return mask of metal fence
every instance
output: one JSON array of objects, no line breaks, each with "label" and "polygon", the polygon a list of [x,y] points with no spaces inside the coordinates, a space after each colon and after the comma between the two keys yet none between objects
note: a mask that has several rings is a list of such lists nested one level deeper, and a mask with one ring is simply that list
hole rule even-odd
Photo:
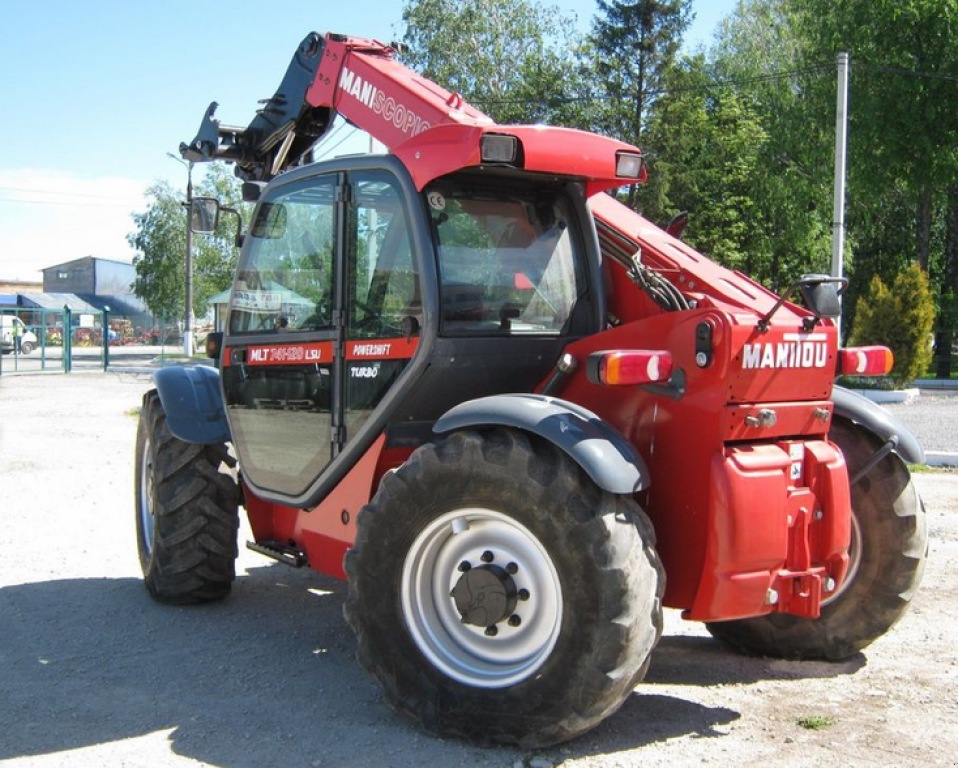
[{"label": "metal fence", "polygon": [[[159,319],[148,327],[134,325],[130,319],[105,312],[75,312],[65,308],[61,310],[37,309],[0,309],[0,375],[32,374],[96,370],[150,369],[167,365],[184,363],[182,331],[178,322]],[[195,335],[200,351],[206,336],[201,328]]]}]

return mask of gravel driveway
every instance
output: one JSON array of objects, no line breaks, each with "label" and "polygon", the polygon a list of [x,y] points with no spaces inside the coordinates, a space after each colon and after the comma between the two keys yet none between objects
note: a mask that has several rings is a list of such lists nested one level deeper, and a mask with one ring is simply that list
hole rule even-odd
[{"label": "gravel driveway", "polygon": [[[958,473],[921,473],[915,478],[929,510],[931,544],[924,584],[909,615],[891,632],[858,657],[840,664],[786,662],[742,657],[724,650],[696,624],[686,624],[671,610],[648,677],[615,717],[571,744],[537,753],[483,748],[424,736],[386,708],[376,687],[355,664],[353,640],[341,615],[344,585],[308,571],[296,571],[242,550],[233,595],[221,605],[175,609],[151,603],[141,585],[134,538],[132,467],[136,407],[150,380],[145,376],[110,374],[0,378],[0,766],[117,766],[336,767],[565,766],[569,768],[683,766],[957,766],[958,755]],[[819,729],[802,728],[798,720],[817,716]]]}]

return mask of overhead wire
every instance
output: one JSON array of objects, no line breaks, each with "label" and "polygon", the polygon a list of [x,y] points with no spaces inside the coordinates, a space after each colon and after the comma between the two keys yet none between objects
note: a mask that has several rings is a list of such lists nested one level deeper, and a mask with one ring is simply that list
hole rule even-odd
[{"label": "overhead wire", "polygon": [[[347,140],[354,136],[360,129],[350,125],[352,131],[341,138],[337,143],[332,146],[327,148],[323,147],[318,148],[322,151],[314,159],[318,160],[328,156],[337,148]],[[347,123],[343,123],[343,126],[347,126]]]},{"label": "overhead wire", "polygon": [[[771,82],[782,79],[811,75],[821,75],[833,72],[835,63],[830,61],[792,69],[776,71],[748,77],[720,79],[683,87],[657,89],[649,92],[653,97],[687,92],[701,91]],[[908,77],[921,78],[958,82],[958,74],[900,68],[852,60],[853,69],[862,69]],[[621,100],[623,97],[610,94],[590,94],[582,96],[557,97],[542,99],[539,103],[551,106],[576,103],[595,103]],[[524,98],[487,99],[473,98],[468,100],[479,107],[488,106],[517,105],[537,103],[534,99]]]}]

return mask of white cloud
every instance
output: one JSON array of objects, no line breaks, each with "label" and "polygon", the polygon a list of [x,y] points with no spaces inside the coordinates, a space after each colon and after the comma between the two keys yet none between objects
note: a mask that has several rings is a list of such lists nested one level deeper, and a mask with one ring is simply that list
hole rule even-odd
[{"label": "white cloud", "polygon": [[41,280],[40,269],[87,255],[130,262],[134,254],[125,238],[134,228],[131,214],[146,208],[145,190],[152,182],[115,176],[88,178],[48,170],[28,169],[0,169],[0,280]]}]

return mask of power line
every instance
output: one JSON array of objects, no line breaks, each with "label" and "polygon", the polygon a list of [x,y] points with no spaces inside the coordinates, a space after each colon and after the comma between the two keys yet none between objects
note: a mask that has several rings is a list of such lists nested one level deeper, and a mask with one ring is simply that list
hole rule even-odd
[{"label": "power line", "polygon": [[94,199],[100,199],[123,200],[128,199],[121,195],[98,195],[86,193],[68,192],[57,190],[53,190],[7,186],[0,186],[0,190],[6,191],[23,192],[37,194],[50,194],[60,196],[89,198]]},{"label": "power line", "polygon": [[37,205],[51,205],[75,207],[118,208],[129,210],[137,206],[133,204],[107,203],[81,202],[74,202],[39,200],[31,200],[7,198],[0,198],[0,203],[28,204]]},{"label": "power line", "polygon": [[354,136],[359,129],[351,126],[353,130],[342,138],[341,140],[331,147],[324,150],[320,156],[315,159],[317,160],[329,156],[332,152],[347,140]]},{"label": "power line", "polygon": [[[661,89],[649,92],[653,96],[671,95],[684,92],[707,91],[721,88],[765,83],[783,79],[809,75],[829,75],[834,69],[834,62],[823,63],[794,69],[777,71],[755,76],[739,78],[715,79],[711,82],[682,87]],[[563,104],[607,102],[620,100],[624,97],[608,94],[590,94],[585,96],[548,98],[538,101],[531,99],[468,99],[477,106],[490,106],[536,104],[554,106]],[[958,82],[958,74],[906,69],[862,62],[853,62],[853,69],[862,69],[909,77]]]},{"label": "power line", "polygon": [[911,77],[927,79],[936,79],[954,82],[958,82],[958,75],[950,73],[932,72],[917,70],[912,70],[901,68],[872,64],[865,62],[854,62],[854,67],[869,70]]},{"label": "power line", "polygon": [[[833,71],[834,65],[830,62],[796,69],[784,70],[743,78],[730,78],[679,88],[668,88],[651,91],[650,95],[658,96],[691,91],[709,90],[731,86],[759,83],[811,74],[821,74]],[[546,99],[542,103],[555,104],[600,102],[621,100],[622,97],[609,94],[591,94],[586,96]],[[485,105],[527,104],[536,103],[529,99],[469,99],[470,102],[480,106]]]}]

